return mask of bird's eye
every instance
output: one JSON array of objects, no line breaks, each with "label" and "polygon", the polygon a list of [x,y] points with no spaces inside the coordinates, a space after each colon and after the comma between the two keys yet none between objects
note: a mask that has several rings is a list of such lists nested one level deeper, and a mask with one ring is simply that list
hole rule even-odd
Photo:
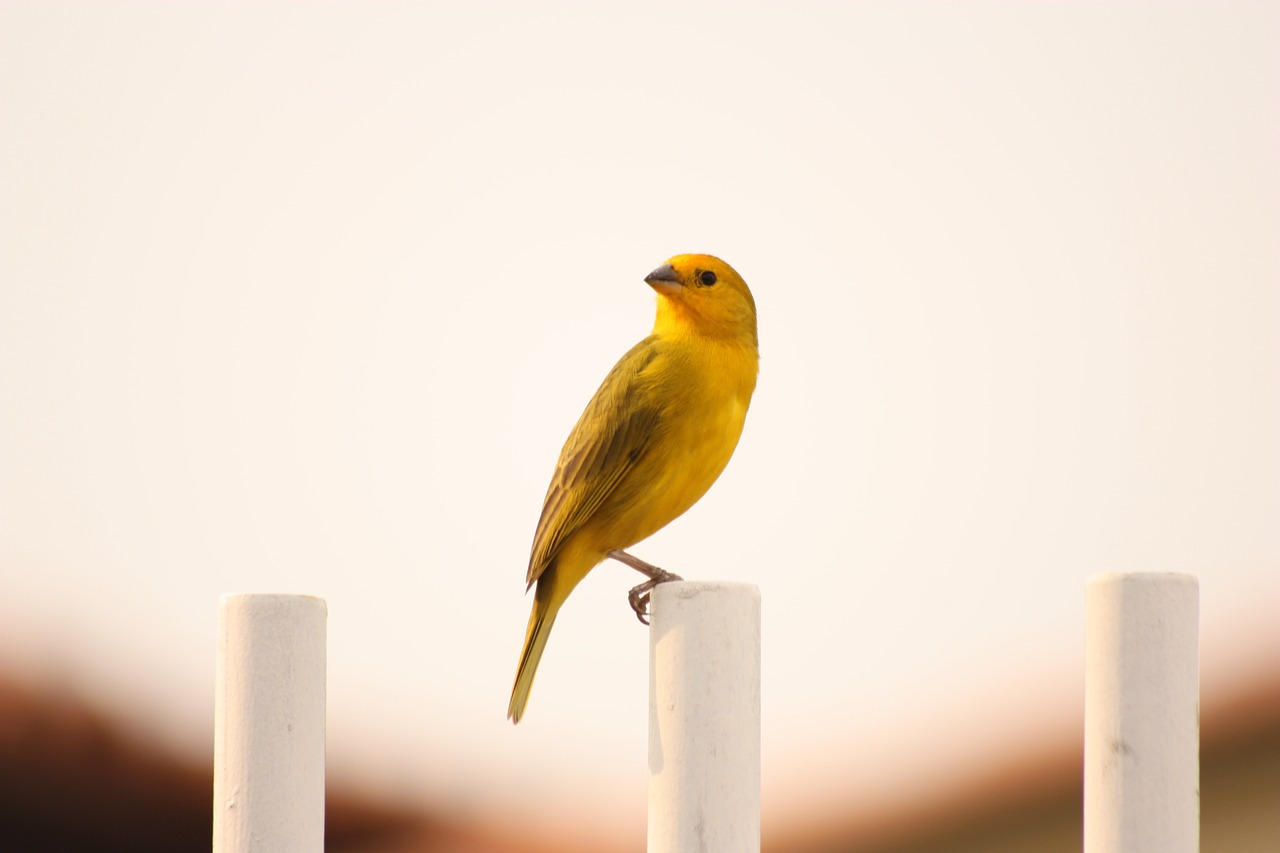
[{"label": "bird's eye", "polygon": [[715,273],[711,271],[702,271],[699,275],[699,280],[703,286],[711,286],[715,284],[717,280]]}]

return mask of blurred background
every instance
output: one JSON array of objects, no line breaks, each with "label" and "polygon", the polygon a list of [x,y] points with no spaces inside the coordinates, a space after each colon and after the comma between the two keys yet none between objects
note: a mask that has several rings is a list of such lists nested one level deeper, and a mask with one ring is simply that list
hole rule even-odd
[{"label": "blurred background", "polygon": [[329,605],[329,847],[334,850],[643,850],[646,794],[647,637],[624,602],[635,573],[607,563],[585,580],[560,617],[522,725],[503,716],[530,605],[523,582],[533,530],[559,446],[609,366],[650,328],[654,297],[642,277],[676,252],[717,253],[749,281],[760,309],[761,378],[737,457],[701,504],[633,552],[690,578],[752,581],[763,598],[763,832],[768,851],[1079,850],[1085,578],[1100,571],[1195,573],[1202,591],[1203,822],[1205,850],[1280,850],[1280,157],[1280,7],[1273,3],[166,3],[0,3],[0,850],[208,850],[217,597],[259,591],[321,594]]}]

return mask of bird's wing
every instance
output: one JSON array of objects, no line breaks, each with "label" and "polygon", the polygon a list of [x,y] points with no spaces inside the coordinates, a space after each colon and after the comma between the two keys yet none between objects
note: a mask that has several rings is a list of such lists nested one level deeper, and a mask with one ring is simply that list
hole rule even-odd
[{"label": "bird's wing", "polygon": [[641,458],[656,432],[660,419],[659,408],[642,403],[644,395],[636,393],[641,374],[658,354],[656,337],[650,336],[633,347],[612,369],[586,408],[564,446],[546,496],[532,547],[527,583],[531,586],[550,563],[567,538],[589,519]]}]

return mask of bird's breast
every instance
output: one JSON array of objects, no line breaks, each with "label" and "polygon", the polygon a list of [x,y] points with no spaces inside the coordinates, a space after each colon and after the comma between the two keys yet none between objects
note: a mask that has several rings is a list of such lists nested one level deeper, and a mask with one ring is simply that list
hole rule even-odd
[{"label": "bird's breast", "polygon": [[689,509],[708,490],[728,464],[741,435],[755,382],[755,353],[738,359],[706,350],[687,352],[676,346],[655,359],[645,387],[646,404],[655,406],[662,413],[654,440],[616,497],[629,508],[627,512],[605,513],[605,518],[627,519],[615,533],[624,543],[614,547],[626,547],[652,534]]}]

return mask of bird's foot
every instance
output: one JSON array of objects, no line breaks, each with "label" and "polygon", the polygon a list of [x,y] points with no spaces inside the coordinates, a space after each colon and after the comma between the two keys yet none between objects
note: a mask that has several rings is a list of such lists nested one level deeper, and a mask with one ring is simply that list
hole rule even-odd
[{"label": "bird's foot", "polygon": [[664,572],[661,577],[652,578],[631,589],[628,594],[628,600],[639,621],[646,626],[650,624],[648,607],[650,602],[652,590],[661,583],[683,580],[680,576],[669,572]]},{"label": "bird's foot", "polygon": [[610,551],[607,556],[620,562],[646,575],[650,579],[632,589],[628,592],[628,602],[642,624],[649,625],[648,610],[652,591],[658,584],[683,580],[680,576],[643,561],[621,550]]}]

